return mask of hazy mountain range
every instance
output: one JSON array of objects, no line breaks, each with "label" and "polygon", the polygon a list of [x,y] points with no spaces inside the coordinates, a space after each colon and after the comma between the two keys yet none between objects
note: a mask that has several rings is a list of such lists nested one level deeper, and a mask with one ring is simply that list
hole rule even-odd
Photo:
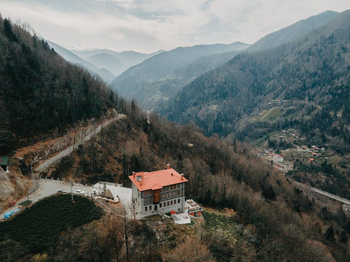
[{"label": "hazy mountain range", "polygon": [[145,54],[133,51],[129,51],[117,52],[111,50],[103,49],[97,49],[95,50],[73,50],[72,52],[89,62],[100,68],[105,68],[109,70],[113,75],[117,76],[129,68],[142,62],[147,59],[164,51],[165,50],[161,50],[157,52],[149,54]]},{"label": "hazy mountain range", "polygon": [[151,58],[146,60],[142,63],[129,69],[115,79],[111,84],[114,90],[127,98],[134,98],[139,102],[142,107],[149,109],[154,109],[157,104],[166,101],[179,91],[184,86],[193,80],[199,75],[217,67],[231,58],[236,54],[249,46],[249,45],[239,42],[226,45],[222,44],[206,45],[201,45],[190,47],[180,47],[170,51],[164,52]]},{"label": "hazy mountain range", "polygon": [[[114,80],[112,84],[113,89],[125,97],[136,99],[142,107],[149,109],[155,109],[162,102],[166,103],[170,99],[186,85],[201,75],[226,63],[237,54],[243,51],[256,51],[268,49],[294,40],[298,38],[337,14],[336,12],[328,11],[323,13],[298,22],[286,28],[268,35],[250,46],[239,42],[228,46],[218,45],[199,46],[187,48],[180,48],[163,53],[161,56],[154,57],[126,71]],[[181,59],[182,55],[187,59]]]},{"label": "hazy mountain range", "polygon": [[110,83],[117,76],[124,71],[133,66],[140,63],[149,58],[159,53],[163,52],[163,50],[154,53],[148,54],[144,54],[132,51],[117,52],[110,50],[105,49],[83,50],[69,50],[52,42],[47,41],[51,48],[52,48],[67,61],[81,66],[89,70],[91,73],[99,75],[105,82]]}]

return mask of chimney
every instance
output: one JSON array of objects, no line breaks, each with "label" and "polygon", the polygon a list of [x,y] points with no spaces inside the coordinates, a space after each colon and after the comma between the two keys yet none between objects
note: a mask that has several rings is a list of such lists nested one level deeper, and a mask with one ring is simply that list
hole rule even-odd
[{"label": "chimney", "polygon": [[135,172],[132,172],[133,176],[134,179],[135,177]]},{"label": "chimney", "polygon": [[167,169],[170,169],[170,164],[167,164]]},{"label": "chimney", "polygon": [[184,176],[185,175],[181,174],[181,180],[183,180]]}]

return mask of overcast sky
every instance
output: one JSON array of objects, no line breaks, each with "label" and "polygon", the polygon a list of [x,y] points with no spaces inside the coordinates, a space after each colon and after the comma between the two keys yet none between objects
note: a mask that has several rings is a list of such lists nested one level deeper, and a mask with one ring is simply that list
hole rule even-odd
[{"label": "overcast sky", "polygon": [[328,10],[340,12],[350,8],[350,0],[0,0],[0,11],[3,17],[9,17],[13,22],[29,23],[38,35],[65,47],[84,48],[88,47],[105,48],[117,51],[132,50],[143,52],[152,52],[162,49],[170,50],[179,46],[190,46],[199,44],[230,43],[237,41],[248,43],[253,43],[267,34],[280,29],[301,20]]}]

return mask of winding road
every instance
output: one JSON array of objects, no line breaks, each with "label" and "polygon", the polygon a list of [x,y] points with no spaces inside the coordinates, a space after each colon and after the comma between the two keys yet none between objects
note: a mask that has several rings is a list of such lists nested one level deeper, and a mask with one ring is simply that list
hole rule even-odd
[{"label": "winding road", "polygon": [[91,139],[91,137],[92,137],[101,132],[101,130],[117,120],[124,118],[126,118],[126,115],[122,114],[118,114],[118,116],[105,122],[100,125],[94,130],[87,135],[82,139],[66,149],[62,151],[58,154],[48,159],[37,167],[36,169],[35,167],[35,172],[39,173],[42,172],[48,168],[52,165],[56,163],[64,157],[72,153],[74,149],[78,147],[78,146]]}]

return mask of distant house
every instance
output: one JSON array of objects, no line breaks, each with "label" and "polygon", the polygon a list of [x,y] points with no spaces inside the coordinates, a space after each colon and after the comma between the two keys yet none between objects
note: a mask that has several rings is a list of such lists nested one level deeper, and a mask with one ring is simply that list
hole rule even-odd
[{"label": "distant house", "polygon": [[274,154],[273,156],[275,161],[279,162],[283,162],[284,159],[283,156],[282,156],[278,154]]},{"label": "distant house", "polygon": [[132,183],[132,195],[133,211],[136,217],[144,217],[159,213],[167,213],[171,211],[184,212],[185,206],[185,183],[189,181],[184,178],[183,174],[180,174],[169,166],[168,164],[166,169],[152,172],[143,172],[133,173],[129,178]]},{"label": "distant house", "polygon": [[273,165],[274,169],[278,171],[282,171],[283,172],[284,171],[284,167],[276,164],[274,163]]},{"label": "distant house", "polygon": [[305,150],[309,148],[308,147],[304,145],[300,147]]}]

